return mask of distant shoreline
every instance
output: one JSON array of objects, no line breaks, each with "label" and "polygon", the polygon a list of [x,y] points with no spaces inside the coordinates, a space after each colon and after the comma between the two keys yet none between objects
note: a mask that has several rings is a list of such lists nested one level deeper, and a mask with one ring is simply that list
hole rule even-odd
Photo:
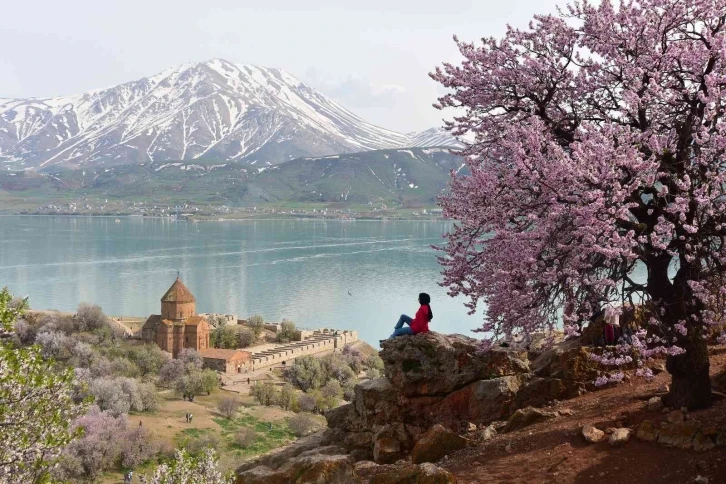
[{"label": "distant shoreline", "polygon": [[295,220],[300,221],[304,220],[325,221],[366,221],[373,222],[402,221],[437,222],[453,222],[453,219],[438,217],[387,217],[353,216],[345,217],[317,216],[301,216],[286,214],[282,214],[278,216],[271,216],[267,214],[256,216],[220,218],[221,217],[207,216],[198,217],[192,216],[171,216],[153,215],[119,214],[75,213],[6,213],[0,212],[0,217],[21,216],[46,217],[82,217],[128,219],[153,219],[170,220],[178,222],[213,222],[246,221],[253,220],[257,221],[278,220]]}]

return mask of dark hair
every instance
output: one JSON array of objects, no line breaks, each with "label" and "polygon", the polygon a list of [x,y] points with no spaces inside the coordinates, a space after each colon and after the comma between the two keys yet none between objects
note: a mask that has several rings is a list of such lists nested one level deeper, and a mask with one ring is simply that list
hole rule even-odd
[{"label": "dark hair", "polygon": [[419,296],[419,300],[420,304],[428,306],[429,313],[428,315],[428,319],[430,322],[433,318],[433,313],[430,304],[430,300],[431,300],[430,296],[426,293],[420,293]]}]

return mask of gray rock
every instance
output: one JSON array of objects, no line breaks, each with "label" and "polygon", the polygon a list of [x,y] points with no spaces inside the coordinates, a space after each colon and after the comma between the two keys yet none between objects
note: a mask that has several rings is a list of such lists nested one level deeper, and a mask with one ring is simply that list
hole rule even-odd
[{"label": "gray rock", "polygon": [[440,396],[445,395],[476,381],[511,375],[528,373],[529,367],[525,353],[498,348],[480,355],[480,341],[461,335],[445,335],[433,332],[390,339],[383,342],[380,355],[385,365],[385,374],[392,384],[406,396]]},{"label": "gray rock", "polygon": [[509,419],[503,431],[505,433],[517,430],[539,422],[555,418],[559,415],[555,412],[551,412],[530,407],[517,410]]}]

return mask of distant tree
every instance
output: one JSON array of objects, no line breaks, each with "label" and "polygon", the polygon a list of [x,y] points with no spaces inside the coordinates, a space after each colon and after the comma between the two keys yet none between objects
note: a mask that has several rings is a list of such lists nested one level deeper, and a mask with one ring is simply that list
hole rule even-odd
[{"label": "distant tree", "polygon": [[95,359],[98,358],[98,352],[94,350],[92,346],[86,343],[79,341],[77,341],[71,350],[71,366],[75,368],[89,368]]},{"label": "distant tree", "polygon": [[215,449],[220,447],[220,438],[218,434],[211,432],[203,432],[197,437],[193,438],[186,443],[185,448],[193,455],[199,455],[209,449]]},{"label": "distant tree", "polygon": [[320,359],[314,357],[310,355],[304,355],[295,359],[294,363],[286,372],[286,376],[290,382],[299,388],[304,391],[321,387],[328,380],[326,372],[321,363]]},{"label": "distant tree", "polygon": [[236,398],[232,397],[226,397],[221,399],[217,407],[221,414],[225,416],[228,420],[234,417],[241,406],[241,404]]},{"label": "distant tree", "polygon": [[245,348],[253,345],[256,339],[254,332],[252,330],[245,328],[238,328],[236,333],[237,343],[237,348]]},{"label": "distant tree", "polygon": [[83,437],[72,442],[63,449],[59,467],[54,472],[55,477],[75,481],[94,481],[104,472],[114,466],[115,462],[119,459],[124,441],[124,435],[127,429],[127,420],[125,415],[114,415],[110,412],[102,411],[95,404],[87,414],[74,421],[74,428],[82,430]]},{"label": "distant tree", "polygon": [[340,384],[337,380],[329,380],[326,385],[322,387],[320,391],[323,396],[332,400],[335,402],[341,398],[343,394],[343,390]]},{"label": "distant tree", "polygon": [[55,478],[73,482],[84,481],[96,481],[104,471],[120,467],[133,468],[154,457],[159,448],[145,427],[129,426],[125,415],[114,416],[109,412],[101,411],[95,404],[87,414],[77,419],[74,423],[75,427],[83,430],[83,436],[67,445],[63,450],[59,465],[53,472]]},{"label": "distant tree", "polygon": [[254,332],[255,339],[259,339],[261,335],[264,328],[264,321],[261,315],[252,315],[247,321],[247,326]]},{"label": "distant tree", "polygon": [[287,319],[283,319],[281,326],[280,332],[277,334],[276,338],[278,342],[288,342],[294,340],[296,336],[296,328],[295,323]]},{"label": "distant tree", "polygon": [[41,347],[42,355],[46,358],[50,358],[61,361],[65,361],[71,358],[72,354],[72,350],[76,343],[75,340],[64,333],[59,331],[47,331],[38,333],[34,342]]},{"label": "distant tree", "polygon": [[182,450],[177,451],[175,460],[169,464],[163,464],[158,467],[150,478],[141,476],[141,484],[232,484],[234,481],[234,476],[230,475],[226,475],[221,472],[214,450],[208,449],[204,454],[198,457],[194,457]]},{"label": "distant tree", "polygon": [[201,378],[203,391],[208,395],[215,391],[219,388],[219,376],[214,370],[208,369],[204,369],[201,373]]},{"label": "distant tree", "polygon": [[237,335],[235,330],[232,326],[226,325],[221,325],[212,330],[210,337],[210,341],[213,347],[227,349],[233,349],[237,347]]},{"label": "distant tree", "polygon": [[370,369],[376,369],[380,372],[384,370],[384,363],[382,359],[377,354],[373,354],[366,358],[365,366]]},{"label": "distant tree", "polygon": [[177,381],[186,374],[186,368],[183,361],[179,359],[168,359],[159,370],[159,377],[156,383],[161,386],[169,388],[171,387],[175,387]]},{"label": "distant tree", "polygon": [[308,393],[302,393],[298,398],[298,403],[300,411],[305,412],[314,412],[316,409],[316,400],[315,396]]},{"label": "distant tree", "polygon": [[95,398],[95,402],[101,410],[108,411],[111,415],[116,416],[129,413],[131,411],[145,411],[155,409],[158,403],[155,391],[151,385],[142,383],[135,379],[124,377],[116,377],[114,378],[102,378],[91,380],[89,387],[90,392]]},{"label": "distant tree", "polygon": [[277,392],[274,385],[269,382],[257,382],[252,385],[250,389],[250,393],[256,401],[262,405],[270,406],[274,403],[276,399],[276,394]]},{"label": "distant tree", "polygon": [[204,393],[206,393],[201,371],[194,371],[186,374],[177,380],[175,390],[185,399],[192,402],[195,397]]},{"label": "distant tree", "polygon": [[244,449],[250,446],[256,440],[257,434],[253,429],[244,427],[239,429],[235,435],[235,443],[239,446]]},{"label": "distant tree", "polygon": [[[54,466],[62,448],[79,435],[71,426],[72,421],[86,409],[84,404],[76,404],[73,400],[74,374],[71,368],[57,373],[54,362],[43,357],[38,347],[18,348],[5,338],[0,338],[0,482],[37,482],[46,480],[50,469]],[[12,334],[14,323],[24,312],[25,304],[9,305],[13,298],[5,287],[0,293],[0,336]]]},{"label": "distant tree", "polygon": [[131,425],[124,436],[121,448],[121,466],[124,468],[135,468],[155,457],[161,447],[152,437],[148,429],[143,427]]},{"label": "distant tree", "polygon": [[178,359],[182,360],[185,365],[192,365],[198,369],[202,370],[203,364],[203,359],[201,355],[194,349],[190,348],[183,348],[178,355]]},{"label": "distant tree", "polygon": [[129,352],[129,359],[137,365],[140,371],[142,376],[150,374],[157,374],[165,363],[166,364],[171,358],[169,353],[162,350],[155,344],[145,344],[142,346],[132,348]]},{"label": "distant tree", "polygon": [[345,386],[357,380],[357,375],[350,366],[347,358],[339,353],[331,353],[319,359],[325,376],[323,383],[327,383],[328,379],[336,379],[341,386]]},{"label": "distant tree", "polygon": [[322,427],[322,424],[310,413],[301,412],[291,417],[288,422],[288,426],[293,433],[298,437],[302,437]]},{"label": "distant tree", "polygon": [[281,389],[277,396],[277,403],[282,409],[287,410],[297,406],[297,394],[294,388],[290,383],[286,383]]},{"label": "distant tree", "polygon": [[113,375],[118,376],[122,376],[130,378],[135,378],[141,376],[141,371],[139,367],[133,362],[127,358],[122,356],[118,356],[111,360],[111,364]]},{"label": "distant tree", "polygon": [[83,303],[79,303],[75,317],[78,331],[93,331],[109,325],[109,319],[103,312],[100,306]]},{"label": "distant tree", "polygon": [[15,324],[15,334],[19,341],[21,345],[26,346],[32,344],[35,340],[37,333],[37,328],[26,320],[22,319]]},{"label": "distant tree", "polygon": [[366,356],[357,348],[350,345],[345,345],[342,352],[344,359],[356,375],[364,369],[366,360]]}]

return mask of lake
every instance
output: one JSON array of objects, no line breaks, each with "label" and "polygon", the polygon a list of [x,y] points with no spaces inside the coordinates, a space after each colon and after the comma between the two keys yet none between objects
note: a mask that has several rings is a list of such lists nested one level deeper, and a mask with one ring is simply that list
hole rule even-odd
[{"label": "lake", "polygon": [[418,292],[430,293],[435,317],[430,326],[435,331],[476,335],[470,331],[481,324],[481,316],[468,316],[463,298],[453,299],[437,284],[441,279],[435,251],[429,245],[442,243],[442,236],[452,225],[446,221],[372,221],[260,220],[212,222],[189,222],[133,217],[115,218],[58,216],[1,216],[0,221],[0,287],[7,286],[14,295],[29,296],[32,308],[74,311],[80,301],[97,304],[110,315],[143,316],[160,312],[160,299],[179,273],[181,278],[196,297],[198,312],[232,313],[244,318],[256,313],[275,323],[287,317],[300,327],[315,328],[357,329],[362,339],[377,347],[378,340],[388,336],[401,313],[415,315]]}]

